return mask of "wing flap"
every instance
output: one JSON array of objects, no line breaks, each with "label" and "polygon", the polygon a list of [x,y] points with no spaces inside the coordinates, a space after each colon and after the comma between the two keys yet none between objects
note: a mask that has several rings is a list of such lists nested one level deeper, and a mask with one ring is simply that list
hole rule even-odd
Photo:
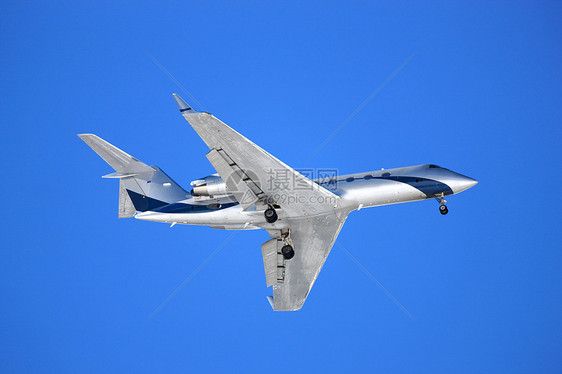
[{"label": "wing flap", "polygon": [[229,163],[223,154],[227,157],[226,153],[213,149],[206,155],[209,161],[221,177],[227,186],[229,192],[233,194],[237,201],[240,203],[244,210],[248,209],[248,208],[259,200],[258,194],[262,194],[264,193],[253,184],[248,183],[249,179],[241,169],[234,163]]},{"label": "wing flap", "polygon": [[267,288],[283,281],[284,272],[283,263],[283,259],[280,250],[282,243],[279,239],[273,238],[265,243],[261,246],[264,264],[266,278]]}]

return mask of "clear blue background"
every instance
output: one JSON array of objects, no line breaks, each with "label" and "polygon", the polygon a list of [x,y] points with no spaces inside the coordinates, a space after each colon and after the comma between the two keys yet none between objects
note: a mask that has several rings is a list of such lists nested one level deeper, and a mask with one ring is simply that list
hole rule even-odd
[{"label": "clear blue background", "polygon": [[[508,1],[492,2],[274,2],[26,2],[4,1],[0,6],[0,86],[2,195],[0,285],[0,371],[12,373],[141,372],[262,372],[499,373],[561,372],[562,297],[560,214],[562,89],[561,3]],[[480,180],[475,188],[449,199],[449,216],[440,216],[435,200],[369,209],[351,214],[338,239],[412,314],[412,320],[335,245],[302,311],[275,314],[268,305],[260,246],[268,238],[264,231],[240,232],[151,319],[150,314],[225,240],[231,232],[117,219],[117,182],[99,179],[112,170],[74,134],[94,132],[147,163],[159,165],[181,184],[215,172],[204,157],[208,149],[178,113],[170,93],[183,91],[152,62],[152,55],[212,113],[293,167],[336,167],[342,174],[434,162]],[[415,57],[322,149],[311,158],[311,153],[413,53]]]}]

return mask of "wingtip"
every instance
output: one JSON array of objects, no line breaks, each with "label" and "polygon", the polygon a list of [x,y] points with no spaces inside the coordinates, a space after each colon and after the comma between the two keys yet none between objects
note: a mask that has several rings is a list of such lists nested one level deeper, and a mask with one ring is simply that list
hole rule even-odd
[{"label": "wingtip", "polygon": [[273,296],[267,296],[267,299],[271,306],[273,310],[275,310],[274,305],[274,303]]},{"label": "wingtip", "polygon": [[172,95],[181,113],[186,113],[184,112],[191,113],[195,113],[196,111],[182,98],[178,95],[178,94],[174,93]]}]

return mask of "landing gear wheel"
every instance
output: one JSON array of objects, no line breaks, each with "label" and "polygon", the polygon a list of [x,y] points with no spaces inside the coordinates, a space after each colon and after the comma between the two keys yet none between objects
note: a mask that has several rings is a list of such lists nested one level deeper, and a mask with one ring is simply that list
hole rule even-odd
[{"label": "landing gear wheel", "polygon": [[273,208],[269,208],[265,210],[264,214],[265,218],[268,223],[273,223],[277,221],[278,217],[278,216],[276,212]]},{"label": "landing gear wheel", "polygon": [[284,258],[284,259],[288,260],[294,257],[294,250],[291,245],[286,245],[282,247],[281,252]]},{"label": "landing gear wheel", "polygon": [[441,205],[440,204],[439,210],[442,215],[446,215],[448,213],[448,209],[445,204]]}]

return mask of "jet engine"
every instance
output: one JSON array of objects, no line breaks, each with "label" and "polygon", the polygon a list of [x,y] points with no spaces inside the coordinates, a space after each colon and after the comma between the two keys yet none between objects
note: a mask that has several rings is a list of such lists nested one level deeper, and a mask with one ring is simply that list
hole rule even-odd
[{"label": "jet engine", "polygon": [[217,174],[211,175],[198,180],[193,181],[190,183],[193,188],[191,191],[191,195],[196,196],[223,196],[229,194],[227,187],[223,180]]}]

